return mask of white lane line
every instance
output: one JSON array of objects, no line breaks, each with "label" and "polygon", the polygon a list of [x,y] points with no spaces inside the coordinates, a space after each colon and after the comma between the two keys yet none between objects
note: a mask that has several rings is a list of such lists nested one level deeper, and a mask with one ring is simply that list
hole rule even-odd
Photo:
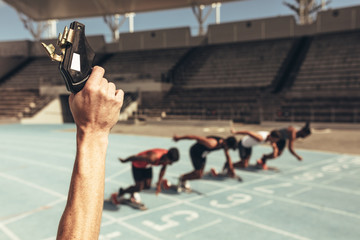
[{"label": "white lane line", "polygon": [[[75,159],[75,150],[69,151],[71,150],[66,150],[66,152],[62,151],[59,151],[59,149],[53,150],[49,150],[39,144],[40,145],[32,146],[32,147],[27,144],[23,144],[21,147],[21,151],[24,152],[33,152],[37,154],[45,154],[48,156],[57,156],[62,157],[65,159]],[[12,150],[16,152],[17,152],[19,148],[18,145],[14,145],[4,144],[0,146],[0,149]]]},{"label": "white lane line", "polygon": [[8,224],[22,219],[33,214],[41,211],[46,210],[62,202],[66,201],[67,198],[64,197],[45,205],[27,212],[23,213],[11,218],[4,221],[1,221],[1,223],[6,224]]},{"label": "white lane line", "polygon": [[185,202],[186,205],[189,205],[195,208],[205,210],[203,211],[211,212],[218,215],[235,220],[236,221],[255,227],[260,228],[264,230],[279,234],[280,235],[295,239],[304,240],[308,240],[310,239],[302,236],[301,236],[279,229],[266,225],[252,221],[242,218],[238,217],[234,215],[230,215],[226,213],[221,212],[212,208],[208,208],[204,206],[200,206],[196,204],[189,202]]},{"label": "white lane line", "polygon": [[353,218],[360,219],[360,215],[351,213],[341,210],[324,206],[305,202],[303,201],[299,201],[292,199],[280,197],[277,197],[273,195],[268,195],[257,192],[251,190],[243,189],[238,189],[240,190],[247,193],[270,199],[297,205],[306,207],[318,210],[332,213],[349,217]]},{"label": "white lane line", "polygon": [[348,175],[352,175],[359,174],[360,170],[360,169],[356,169],[356,170],[349,172]]},{"label": "white lane line", "polygon": [[166,205],[161,205],[161,206],[137,213],[132,214],[124,217],[121,217],[117,220],[122,221],[128,220],[139,216],[141,216],[146,215],[150,213],[165,209],[169,208],[174,207],[184,202],[182,201],[178,201],[175,199],[173,199],[175,202],[170,203]]},{"label": "white lane line", "polygon": [[174,237],[179,238],[189,234],[202,230],[217,224],[223,221],[221,220],[223,219],[218,219],[214,221],[203,225],[192,229],[188,231],[181,233],[178,234]]},{"label": "white lane line", "polygon": [[9,175],[4,173],[0,173],[0,177],[2,177],[6,179],[21,183],[22,184],[26,185],[31,187],[42,191],[55,196],[63,198],[64,198],[68,197],[64,195],[54,191],[50,189],[48,189],[34,183],[32,183],[27,180],[25,180],[15,177]]},{"label": "white lane line", "polygon": [[105,182],[112,180],[112,178],[122,175],[122,174],[127,172],[130,171],[130,166],[124,166],[124,168],[122,170],[115,173],[105,178]]},{"label": "white lane line", "polygon": [[306,187],[301,189],[300,189],[296,191],[286,194],[286,196],[290,198],[305,192],[312,190],[312,187]]},{"label": "white lane line", "polygon": [[[303,166],[292,169],[291,169],[284,174],[282,176],[286,174],[287,176],[289,173],[293,173],[298,171],[307,170],[307,169],[315,167],[321,165],[319,166],[326,164],[330,162],[335,162],[333,161],[340,159],[338,158],[347,157],[345,156],[334,156],[336,157],[331,157],[327,159],[321,160],[318,162],[317,162]],[[277,175],[273,175],[273,177],[279,176]]]},{"label": "white lane line", "polygon": [[262,204],[255,206],[257,207],[249,208],[247,209],[239,212],[239,214],[244,214],[251,211],[261,208],[271,205],[273,202],[274,201],[270,200]]},{"label": "white lane line", "polygon": [[273,189],[280,188],[285,188],[292,187],[293,185],[292,183],[288,182],[283,182],[285,183],[273,184],[263,186],[255,187],[254,186],[254,190],[265,193],[270,194],[274,194],[275,190]]},{"label": "white lane line", "polygon": [[344,193],[355,195],[360,195],[360,191],[358,191],[351,189],[345,189],[341,187],[330,186],[311,182],[303,182],[295,181],[290,179],[284,178],[278,178],[278,180],[283,181],[290,182],[294,184],[295,185],[297,184],[314,188],[318,188],[335,191],[339,192]]},{"label": "white lane line", "polygon": [[148,233],[147,232],[135,227],[130,224],[126,223],[121,219],[117,219],[106,213],[103,213],[103,216],[108,219],[109,219],[115,223],[116,223],[125,227],[128,229],[132,230],[132,231],[142,235],[142,236],[146,237],[150,239],[156,240],[160,240],[160,238],[154,236]]},{"label": "white lane line", "polygon": [[10,238],[10,240],[22,240],[17,236],[4,225],[0,223],[0,228],[4,234]]},{"label": "white lane line", "polygon": [[3,159],[8,159],[14,161],[25,162],[30,164],[37,165],[49,168],[55,169],[61,171],[67,172],[71,172],[72,170],[65,167],[62,167],[54,165],[41,162],[32,160],[25,158],[12,156],[6,155],[2,155]]},{"label": "white lane line", "polygon": [[[220,189],[216,191],[209,193],[205,195],[209,196],[230,190],[237,189],[243,189],[244,186],[250,185],[273,179],[282,181],[289,182],[296,184],[304,185],[310,187],[316,187],[340,192],[350,194],[356,195],[360,195],[360,191],[356,191],[349,189],[340,188],[332,186],[328,186],[309,182],[301,182],[290,179],[283,175],[273,175],[269,176],[261,176],[261,178],[256,180],[250,181],[229,187],[228,185],[221,183],[216,182],[204,181],[204,183],[217,186],[221,188]],[[347,157],[345,156],[339,156],[337,157],[332,157],[328,159],[321,162],[317,162],[309,165],[296,168],[286,173],[287,174],[292,172],[296,172],[300,170],[304,170],[318,165],[322,165],[329,162],[343,158]],[[258,175],[258,173],[253,173],[254,175]],[[201,196],[197,197],[201,199]]]},{"label": "white lane line", "polygon": [[342,176],[338,176],[333,178],[320,182],[322,183],[320,184],[329,184],[342,179],[344,178]]}]

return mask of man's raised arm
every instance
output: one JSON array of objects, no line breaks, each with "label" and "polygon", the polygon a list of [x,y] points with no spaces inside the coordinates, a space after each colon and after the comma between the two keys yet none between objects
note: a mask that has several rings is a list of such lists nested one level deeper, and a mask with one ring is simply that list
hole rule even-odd
[{"label": "man's raised arm", "polygon": [[99,235],[102,214],[104,190],[105,162],[106,152],[108,144],[108,136],[112,127],[116,124],[123,101],[123,90],[117,90],[114,84],[108,82],[103,76],[105,71],[100,67],[94,67],[92,73],[83,89],[75,95],[71,94],[69,98],[69,103],[72,114],[77,127],[77,151],[69,190],[67,203],[58,227],[57,239],[98,239]]}]

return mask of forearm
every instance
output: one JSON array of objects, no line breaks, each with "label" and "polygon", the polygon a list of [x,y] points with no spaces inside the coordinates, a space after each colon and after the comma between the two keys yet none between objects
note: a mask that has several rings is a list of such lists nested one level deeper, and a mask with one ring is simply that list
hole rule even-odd
[{"label": "forearm", "polygon": [[293,156],[297,157],[295,158],[300,158],[300,157],[292,148],[290,149],[289,150]]},{"label": "forearm", "polygon": [[166,168],[163,167],[160,171],[159,173],[158,184],[160,184],[160,183],[163,178],[164,177]]},{"label": "forearm", "polygon": [[238,131],[234,133],[236,134],[243,135],[247,135],[251,137],[260,142],[264,140],[263,139],[262,136],[258,134],[255,132],[248,131],[244,130],[245,131]]},{"label": "forearm", "polygon": [[99,235],[103,205],[104,187],[105,163],[106,151],[108,143],[108,133],[88,133],[78,130],[77,135],[77,151],[71,183],[69,191],[67,204],[59,225],[58,239],[97,239]]},{"label": "forearm", "polygon": [[225,152],[226,160],[228,164],[229,168],[229,169],[233,169],[233,166],[231,158],[228,152]]},{"label": "forearm", "polygon": [[240,130],[239,131],[235,131],[232,133],[242,135],[247,135],[248,133],[248,131]]},{"label": "forearm", "polygon": [[197,136],[189,135],[183,135],[185,136],[181,136],[177,137],[177,140],[197,140]]}]

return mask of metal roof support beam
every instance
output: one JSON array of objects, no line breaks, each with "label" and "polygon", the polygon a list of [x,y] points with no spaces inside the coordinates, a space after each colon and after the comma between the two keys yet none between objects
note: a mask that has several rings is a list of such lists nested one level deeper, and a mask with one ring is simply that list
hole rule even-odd
[{"label": "metal roof support beam", "polygon": [[215,3],[214,3],[211,5],[213,6],[211,7],[216,9],[216,24],[220,24],[221,21],[220,16],[220,11],[221,3],[219,2]]},{"label": "metal roof support beam", "polygon": [[55,38],[59,37],[58,36],[57,28],[57,24],[58,20],[48,20],[47,22],[48,26],[45,33],[46,33],[46,37],[50,39]]},{"label": "metal roof support beam", "polygon": [[110,29],[112,33],[112,41],[114,42],[118,41],[120,36],[119,29],[125,22],[126,21],[126,17],[122,15],[118,14],[114,14],[116,15],[109,15],[103,16],[103,19]]},{"label": "metal roof support beam", "polygon": [[56,26],[57,20],[38,21],[38,22],[35,21],[28,17],[24,14],[19,12],[17,12],[20,19],[23,22],[24,26],[30,33],[33,37],[35,41],[39,41],[42,37],[43,34],[47,32],[48,33],[46,37],[49,38],[55,38],[57,37]]},{"label": "metal roof support beam", "polygon": [[129,32],[132,33],[134,32],[134,18],[136,14],[133,12],[129,13],[128,13],[125,15],[128,19],[129,17]]},{"label": "metal roof support beam", "polygon": [[206,13],[203,12],[206,7],[205,5],[193,5],[192,8],[194,14],[199,24],[199,30],[198,35],[200,36],[205,35],[204,27],[204,23],[207,19],[211,13],[213,8],[208,8]]}]

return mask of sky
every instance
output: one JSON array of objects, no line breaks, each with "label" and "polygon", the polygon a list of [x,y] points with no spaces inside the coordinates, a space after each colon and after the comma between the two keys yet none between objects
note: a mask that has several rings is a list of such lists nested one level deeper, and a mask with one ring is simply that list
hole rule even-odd
[{"label": "sky", "polygon": [[[284,1],[295,4],[296,0],[247,0],[228,3],[223,3],[221,7],[221,23],[263,18],[289,15],[293,15],[293,12],[283,4]],[[136,14],[134,21],[134,30],[139,31],[179,27],[190,27],[193,36],[197,35],[198,29],[198,24],[191,8],[183,8],[181,9],[141,13]],[[16,10],[1,0],[0,1],[0,41],[33,40],[31,34],[26,30],[23,24],[20,20]],[[62,20],[57,23],[57,33],[62,32],[65,26],[69,26],[72,21],[76,20],[86,25],[86,35],[104,35],[107,42],[111,41],[111,32],[101,16],[93,18],[71,19]],[[332,9],[360,5],[360,0],[332,0],[328,7]],[[205,27],[210,24],[215,24],[215,12],[213,10],[205,23]],[[129,31],[128,19],[120,29],[120,33]],[[322,1],[318,0],[319,4]]]}]

